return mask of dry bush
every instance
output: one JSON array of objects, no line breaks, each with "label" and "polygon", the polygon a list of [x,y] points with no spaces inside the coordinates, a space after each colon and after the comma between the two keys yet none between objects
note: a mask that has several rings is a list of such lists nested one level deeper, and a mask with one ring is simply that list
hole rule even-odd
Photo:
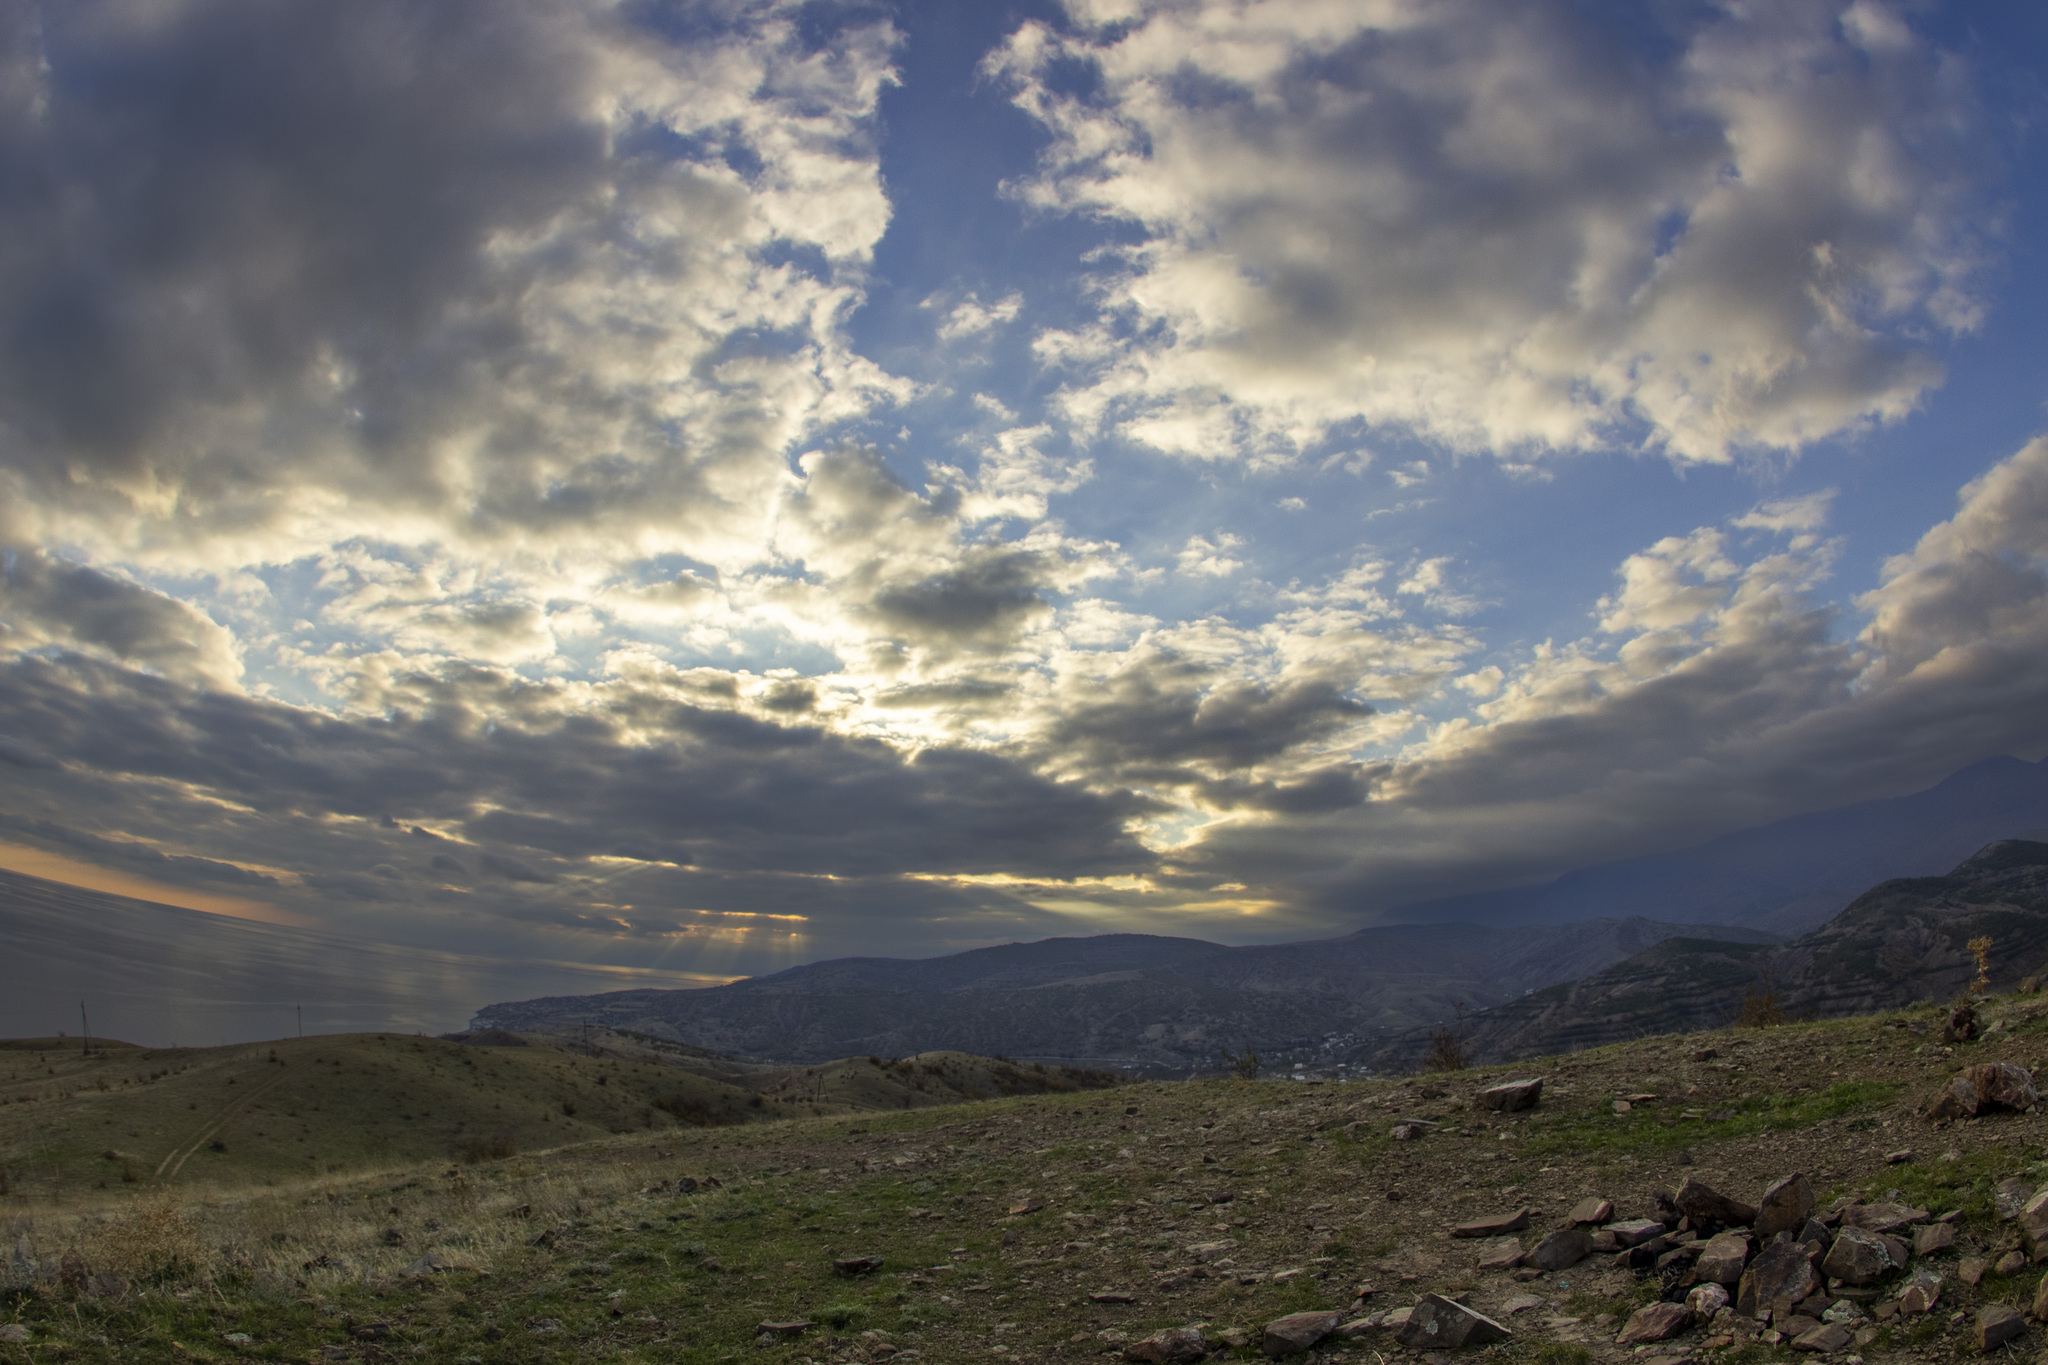
[{"label": "dry bush", "polygon": [[1430,1046],[1423,1059],[1423,1069],[1428,1072],[1453,1072],[1465,1070],[1469,1063],[1460,1031],[1447,1026],[1431,1030],[1429,1034]]},{"label": "dry bush", "polygon": [[154,1282],[192,1278],[206,1266],[206,1251],[198,1229],[185,1211],[165,1194],[139,1201],[92,1228],[86,1257],[95,1267],[135,1280]]},{"label": "dry bush", "polygon": [[1783,1025],[1786,1021],[1786,1015],[1774,989],[1767,989],[1762,993],[1751,991],[1745,995],[1740,1022],[1741,1026],[1759,1028]]}]

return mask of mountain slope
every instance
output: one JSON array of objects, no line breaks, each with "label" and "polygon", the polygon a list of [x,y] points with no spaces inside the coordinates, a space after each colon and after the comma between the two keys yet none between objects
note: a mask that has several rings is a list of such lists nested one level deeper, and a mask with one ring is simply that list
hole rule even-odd
[{"label": "mountain slope", "polygon": [[1380,927],[1327,941],[1235,948],[1195,940],[1118,935],[1006,945],[926,960],[852,959],[814,964],[722,987],[688,991],[634,991],[500,1003],[478,1011],[474,1026],[555,1031],[591,1022],[678,1039],[720,1051],[798,1061],[860,1053],[891,1056],[940,1049],[1171,1068],[1214,1064],[1221,1050],[1249,1048],[1332,1061],[1348,1056],[1364,1041],[1449,1014],[1459,1001],[1481,1006],[1598,969],[1675,934],[1764,942],[1769,936],[1751,930],[1659,924],[1633,919],[1499,930],[1413,925]]},{"label": "mountain slope", "polygon": [[[1465,1021],[1467,1055],[1480,1062],[1572,1051],[1645,1036],[1723,1027],[1741,1018],[1745,997],[1772,995],[1791,1018],[1833,1018],[1897,1008],[1921,1000],[1948,1000],[1964,993],[1978,972],[1969,942],[1989,938],[1989,979],[1992,990],[2007,990],[2048,963],[2048,843],[2009,839],[1987,846],[1941,877],[1895,879],[1873,888],[1820,928],[1790,943],[1772,947],[1674,937],[1591,975],[1485,1010]],[[1427,1035],[1417,1030],[1380,1054],[1381,1065],[1399,1069],[1415,1064],[1428,1046]]]},{"label": "mountain slope", "polygon": [[1748,925],[1791,938],[1816,927],[1862,891],[1886,879],[1937,874],[1993,840],[2048,834],[2048,763],[2001,756],[1964,768],[1930,789],[1901,798],[1871,801],[1801,816],[1725,836],[1691,849],[1581,869],[1547,883],[1453,897],[1403,907],[1398,913],[1407,920],[1512,925],[1639,915],[1661,920]]}]

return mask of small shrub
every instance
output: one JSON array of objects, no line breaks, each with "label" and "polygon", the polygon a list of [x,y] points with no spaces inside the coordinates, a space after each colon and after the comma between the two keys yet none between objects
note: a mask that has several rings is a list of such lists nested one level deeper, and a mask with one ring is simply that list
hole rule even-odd
[{"label": "small shrub", "polygon": [[1241,1053],[1233,1053],[1227,1049],[1222,1050],[1221,1058],[1226,1067],[1237,1079],[1247,1081],[1256,1079],[1263,1065],[1262,1058],[1247,1045]]},{"label": "small shrub", "polygon": [[1581,1345],[1561,1342],[1549,1342],[1539,1348],[1535,1355],[1536,1365],[1588,1365],[1592,1358],[1589,1349]]},{"label": "small shrub", "polygon": [[865,1306],[857,1303],[841,1302],[828,1305],[816,1311],[816,1319],[835,1329],[844,1330],[864,1316],[866,1312]]},{"label": "small shrub", "polygon": [[1968,993],[1975,994],[1988,990],[1990,984],[1989,977],[1989,951],[1993,940],[1988,936],[1971,939],[1966,946],[1974,958],[1977,968],[1977,976],[1970,984]]},{"label": "small shrub", "polygon": [[1461,1034],[1453,1028],[1446,1026],[1431,1030],[1429,1034],[1430,1046],[1423,1060],[1423,1070],[1430,1072],[1455,1072],[1464,1070],[1469,1065]]},{"label": "small shrub", "polygon": [[572,1101],[564,1100],[561,1104],[561,1113],[566,1117],[574,1117],[578,1111],[577,1107]]}]

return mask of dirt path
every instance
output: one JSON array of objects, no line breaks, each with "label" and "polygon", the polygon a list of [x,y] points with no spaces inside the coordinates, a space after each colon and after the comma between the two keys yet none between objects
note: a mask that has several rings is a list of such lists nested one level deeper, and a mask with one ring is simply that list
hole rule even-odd
[{"label": "dirt path", "polygon": [[240,1113],[256,1100],[273,1090],[286,1079],[286,1074],[281,1074],[265,1084],[253,1090],[219,1112],[205,1129],[188,1145],[182,1148],[175,1148],[162,1159],[152,1177],[156,1183],[163,1184],[176,1178],[187,1160],[231,1119]]}]

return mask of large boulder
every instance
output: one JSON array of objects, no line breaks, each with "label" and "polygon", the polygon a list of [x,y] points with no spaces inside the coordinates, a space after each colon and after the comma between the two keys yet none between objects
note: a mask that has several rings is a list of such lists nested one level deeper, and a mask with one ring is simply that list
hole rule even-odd
[{"label": "large boulder", "polygon": [[1692,1220],[1695,1227],[1705,1224],[1717,1224],[1729,1226],[1745,1226],[1751,1224],[1757,1215],[1756,1208],[1717,1192],[1696,1177],[1687,1177],[1674,1197],[1674,1205],[1680,1214]]},{"label": "large boulder", "polygon": [[1768,1239],[1780,1232],[1799,1233],[1815,1208],[1815,1194],[1809,1181],[1803,1174],[1795,1173],[1778,1181],[1766,1189],[1757,1207],[1754,1223],[1754,1232],[1759,1238]]},{"label": "large boulder", "polygon": [[1278,1357],[1306,1352],[1334,1331],[1341,1315],[1333,1312],[1310,1311],[1291,1314],[1266,1324],[1262,1341],[1262,1350],[1267,1356]]},{"label": "large boulder", "polygon": [[1974,1118],[1985,1112],[1998,1110],[2023,1111],[2038,1103],[2040,1098],[2029,1071],[2011,1062],[1994,1062],[1974,1065],[1958,1073],[1947,1082],[1928,1110],[1929,1117],[1937,1119]]},{"label": "large boulder", "polygon": [[1783,1299],[1798,1303],[1821,1286],[1821,1279],[1805,1249],[1797,1243],[1775,1243],[1760,1252],[1741,1276],[1736,1297],[1736,1311],[1751,1317],[1765,1316]]},{"label": "large boulder", "polygon": [[1451,1350],[1508,1339],[1512,1334],[1499,1323],[1462,1304],[1435,1294],[1426,1294],[1414,1307],[1397,1335],[1402,1346],[1417,1350]]},{"label": "large boulder", "polygon": [[1894,1270],[1902,1267],[1903,1261],[1895,1257],[1893,1245],[1881,1234],[1847,1225],[1840,1230],[1820,1267],[1828,1277],[1859,1288],[1873,1284]]},{"label": "large boulder", "polygon": [[1475,1107],[1482,1110],[1504,1112],[1515,1112],[1535,1108],[1540,1098],[1544,1081],[1540,1078],[1528,1078],[1504,1082],[1480,1090],[1475,1097]]}]

